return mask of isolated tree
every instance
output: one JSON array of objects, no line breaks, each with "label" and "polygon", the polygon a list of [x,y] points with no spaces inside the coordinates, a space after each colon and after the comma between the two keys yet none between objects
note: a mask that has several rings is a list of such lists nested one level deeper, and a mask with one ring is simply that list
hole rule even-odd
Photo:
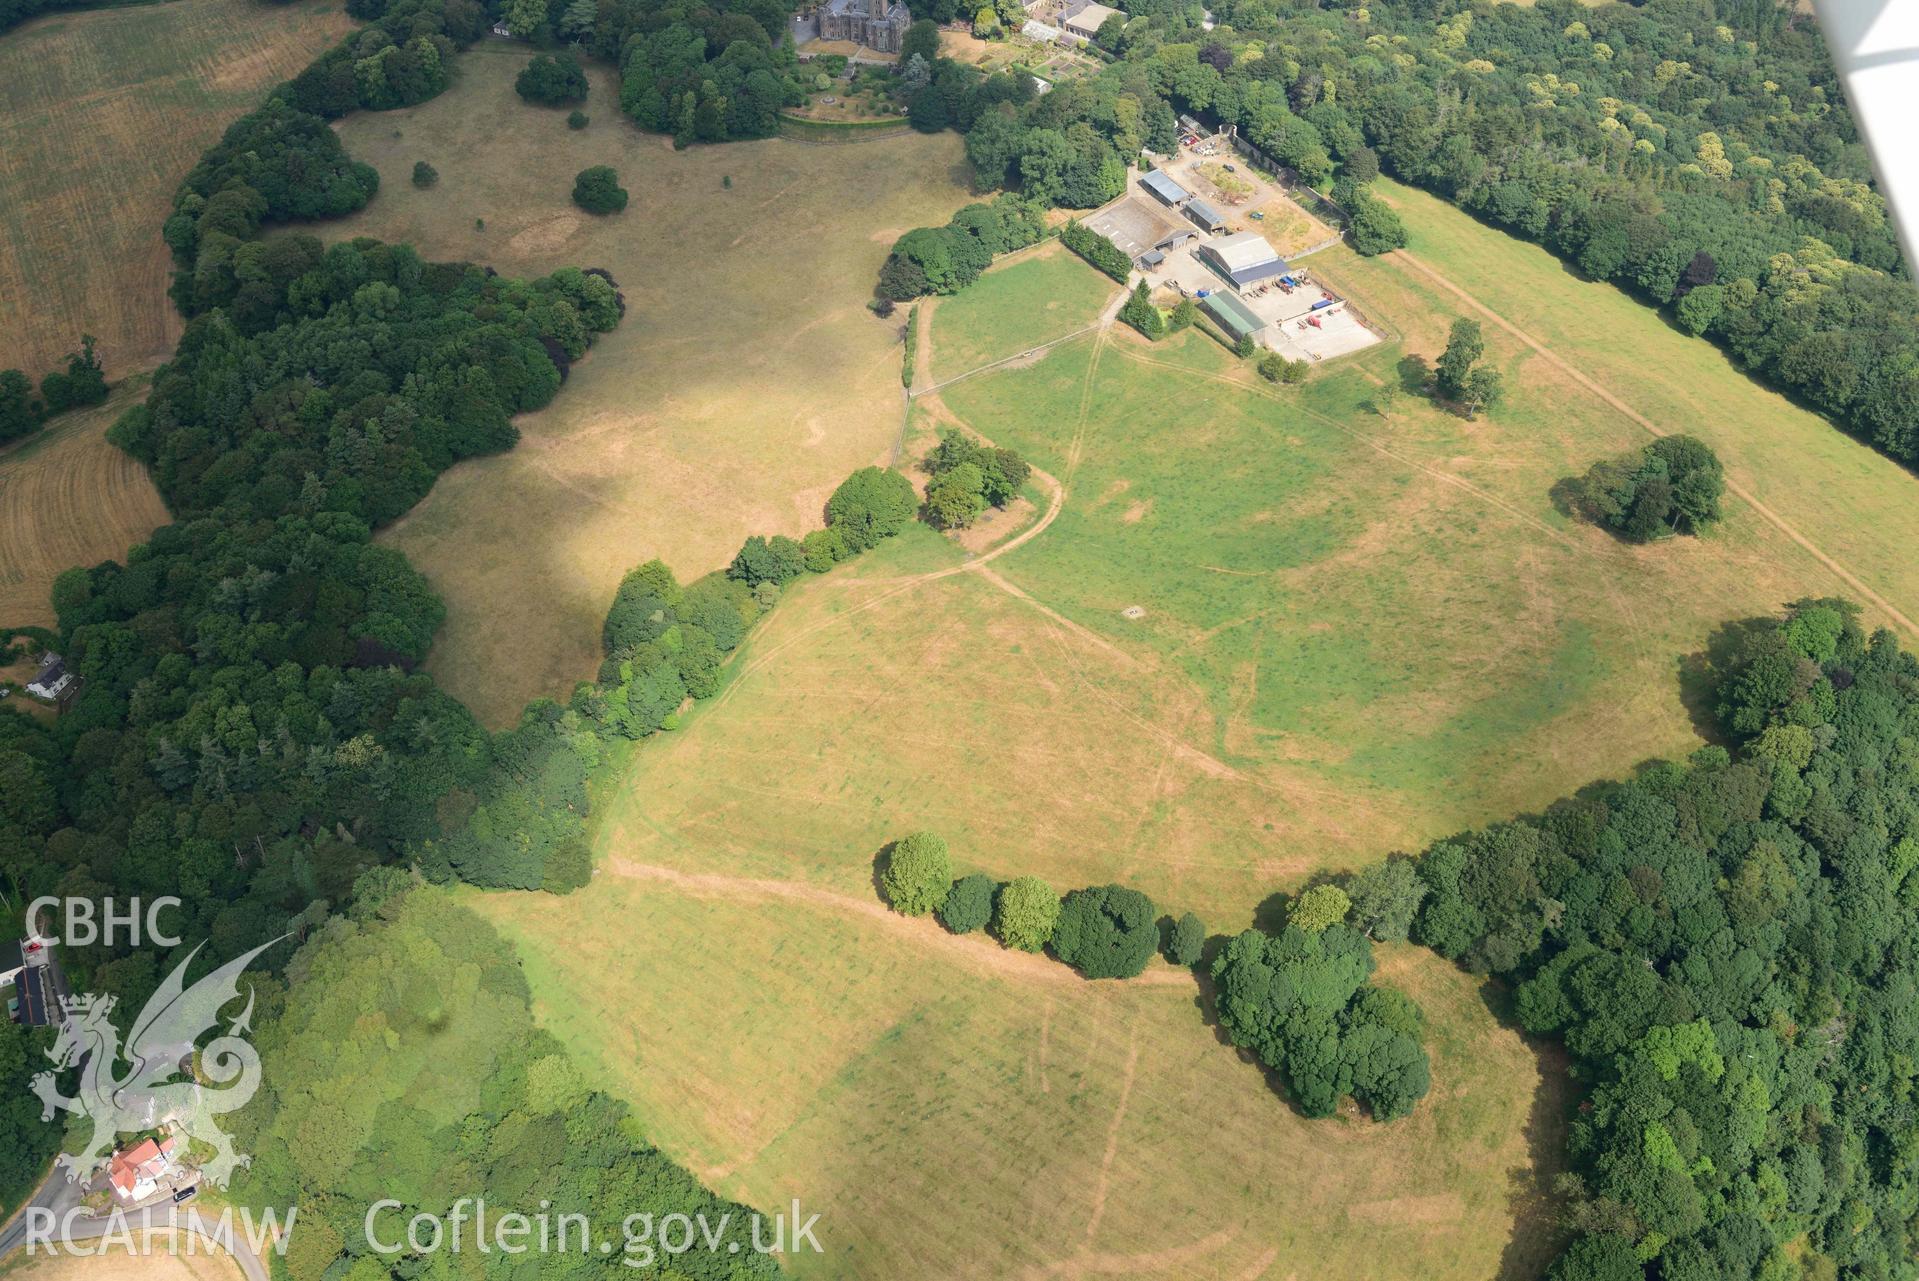
[{"label": "isolated tree", "polygon": [[623,210],[628,202],[628,193],[619,184],[616,171],[608,166],[594,166],[579,172],[572,194],[574,203],[588,212],[598,215],[612,214]]},{"label": "isolated tree", "polygon": [[424,160],[418,160],[413,167],[411,177],[412,184],[417,188],[430,188],[436,184],[439,176],[434,166]]},{"label": "isolated tree", "polygon": [[1309,887],[1299,894],[1288,909],[1287,924],[1310,934],[1318,934],[1330,926],[1344,921],[1351,905],[1347,892],[1336,885],[1328,883]]},{"label": "isolated tree", "polygon": [[1478,321],[1462,318],[1453,323],[1447,345],[1436,365],[1437,382],[1441,393],[1449,399],[1458,399],[1465,390],[1468,377],[1474,365],[1483,355],[1484,345],[1481,327]]},{"label": "isolated tree", "polygon": [[1043,879],[1033,876],[1022,876],[1001,887],[996,898],[992,932],[1007,947],[1028,952],[1040,952],[1052,941],[1061,911],[1061,898]]},{"label": "isolated tree", "polygon": [[1585,475],[1567,484],[1582,514],[1633,542],[1646,542],[1673,533],[1698,532],[1719,520],[1725,482],[1722,465],[1709,447],[1694,437],[1678,434],[1661,438],[1633,456],[1596,462]]},{"label": "isolated tree", "polygon": [[590,122],[590,118],[582,111],[575,109],[568,114],[567,123],[569,128],[576,131],[585,129]]},{"label": "isolated tree", "polygon": [[583,67],[573,54],[564,52],[556,57],[543,53],[536,55],[520,72],[515,83],[516,91],[523,100],[542,105],[558,105],[583,101],[588,95],[588,83]]},{"label": "isolated tree", "polygon": [[846,547],[852,552],[861,552],[902,531],[911,521],[919,503],[912,484],[905,476],[885,468],[870,466],[855,472],[834,491],[827,504],[826,513],[829,525],[839,533]]},{"label": "isolated tree", "polygon": [[1191,967],[1201,959],[1206,937],[1203,922],[1194,914],[1187,911],[1176,921],[1169,932],[1165,950],[1166,959],[1175,965]]},{"label": "isolated tree", "polygon": [[108,389],[103,370],[95,351],[95,338],[84,334],[81,352],[69,353],[65,370],[51,372],[42,379],[41,394],[47,415],[56,414],[73,408],[98,404],[107,399]]},{"label": "isolated tree", "polygon": [[1405,228],[1396,211],[1379,199],[1363,189],[1356,189],[1348,197],[1348,209],[1351,219],[1348,235],[1354,250],[1364,256],[1373,256],[1406,246],[1407,240]]},{"label": "isolated tree", "polygon": [[1052,943],[1061,960],[1072,965],[1088,978],[1130,978],[1141,972],[1158,947],[1157,913],[1151,900],[1140,891],[1117,885],[1107,885],[1074,891],[1064,898]]},{"label": "isolated tree", "polygon": [[902,914],[916,916],[933,912],[944,902],[952,886],[951,863],[946,842],[936,834],[922,831],[911,834],[895,843],[885,858],[881,873],[881,888],[890,906]]},{"label": "isolated tree", "polygon": [[1000,886],[991,876],[975,872],[954,882],[938,910],[938,920],[953,934],[966,934],[984,928],[992,917],[995,896]]}]

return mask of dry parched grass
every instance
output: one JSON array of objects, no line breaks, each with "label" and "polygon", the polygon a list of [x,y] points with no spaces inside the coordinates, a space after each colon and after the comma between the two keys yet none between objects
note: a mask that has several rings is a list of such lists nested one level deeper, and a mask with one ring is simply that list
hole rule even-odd
[{"label": "dry parched grass", "polygon": [[[329,237],[373,236],[416,244],[427,257],[475,260],[519,276],[575,265],[609,268],[630,305],[622,326],[601,338],[550,408],[518,420],[524,438],[511,453],[455,467],[416,510],[384,535],[433,581],[450,611],[428,664],[438,680],[491,724],[510,723],[532,696],[564,696],[598,666],[600,624],[621,575],[656,555],[686,579],[727,564],[747,534],[798,533],[817,526],[830,489],[857,467],[889,459],[901,425],[900,336],[904,315],[882,322],[865,308],[891,240],[910,226],[942,223],[968,199],[958,138],[910,136],[829,148],[776,140],[677,151],[618,116],[615,78],[595,69],[587,130],[569,131],[562,115],[523,104],[511,87],[527,51],[483,47],[462,58],[459,84],[417,109],[350,117],[340,128],[350,152],[381,170],[382,192],[362,214],[324,228]],[[624,214],[600,220],[581,213],[568,199],[575,173],[602,162],[616,167],[633,199]],[[422,158],[440,171],[434,189],[413,189],[408,174]]]},{"label": "dry parched grass", "polygon": [[333,0],[264,4],[249,0],[174,0],[169,3],[43,17],[0,38],[0,368],[18,367],[37,379],[91,332],[111,379],[149,368],[170,354],[182,324],[165,296],[170,259],[160,231],[177,184],[231,121],[257,104],[265,88],[293,75],[354,25]]},{"label": "dry parched grass", "polygon": [[43,1251],[30,1258],[24,1252],[14,1255],[0,1271],[6,1281],[236,1281],[244,1275],[238,1265],[218,1248],[191,1234],[159,1232],[142,1235],[130,1250],[124,1243],[103,1246],[100,1242],[89,1241],[82,1244],[87,1254],[48,1254]]},{"label": "dry parched grass", "polygon": [[1357,1116],[1306,1121],[1205,1024],[1193,981],[1114,983],[1042,982],[953,963],[954,948],[997,949],[979,935],[933,950],[858,913],[709,886],[694,893],[606,869],[591,887],[570,898],[474,896],[520,947],[542,1017],[599,1079],[635,1103],[647,1134],[721,1191],[766,1209],[800,1198],[826,1251],[786,1259],[794,1276],[829,1278],[1259,1277],[1488,1278],[1510,1249],[1537,1268],[1527,1131],[1560,1105],[1550,1090],[1535,1103],[1545,1068],[1517,1036],[1492,1024],[1471,979],[1414,948],[1386,955],[1382,975],[1422,1001],[1433,1024],[1434,1091],[1415,1116],[1383,1127]]},{"label": "dry parched grass", "polygon": [[49,595],[53,581],[62,571],[122,557],[170,517],[143,466],[106,441],[105,432],[140,393],[122,390],[100,407],[63,415],[41,434],[0,454],[0,625],[53,625],[55,621]]}]

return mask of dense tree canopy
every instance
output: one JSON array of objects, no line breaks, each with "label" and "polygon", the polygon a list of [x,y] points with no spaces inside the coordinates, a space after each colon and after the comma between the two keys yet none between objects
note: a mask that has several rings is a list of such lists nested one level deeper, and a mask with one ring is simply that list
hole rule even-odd
[{"label": "dense tree canopy", "polygon": [[1919,1105],[1909,1079],[1919,1048],[1919,782],[1913,744],[1919,737],[1919,664],[1885,631],[1866,638],[1843,602],[1808,601],[1779,618],[1735,626],[1712,648],[1721,712],[1739,751],[1702,747],[1687,764],[1650,765],[1629,782],[1589,788],[1539,815],[1440,842],[1416,864],[1428,890],[1414,938],[1516,986],[1518,1017],[1530,1033],[1562,1037],[1592,1095],[1572,1128],[1573,1173],[1563,1187],[1579,1237],[1557,1269],[1557,1277],[1789,1277],[1803,1274],[1885,1279],[1912,1275],[1911,1225],[1919,1208]]},{"label": "dense tree canopy", "polygon": [[[1367,938],[1342,922],[1323,923],[1310,911],[1304,925],[1290,921],[1276,937],[1251,929],[1232,940],[1213,963],[1220,1020],[1235,1044],[1246,1046],[1283,1077],[1293,1101],[1307,1116],[1330,1116],[1342,1096],[1353,1095],[1381,1121],[1408,1114],[1430,1086],[1428,1063],[1420,1038],[1421,1015],[1414,1004],[1395,990],[1373,988],[1367,983],[1375,964]],[[1331,897],[1322,895],[1314,904],[1333,905]]]}]

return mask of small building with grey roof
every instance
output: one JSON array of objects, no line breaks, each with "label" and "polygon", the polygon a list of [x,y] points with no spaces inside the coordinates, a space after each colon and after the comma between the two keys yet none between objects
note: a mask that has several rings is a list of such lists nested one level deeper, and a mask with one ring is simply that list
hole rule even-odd
[{"label": "small building with grey roof", "polygon": [[1226,220],[1212,205],[1199,198],[1191,198],[1185,206],[1183,211],[1194,223],[1209,233],[1213,233],[1226,228]]},{"label": "small building with grey roof", "polygon": [[1243,288],[1287,273],[1291,269],[1260,233],[1241,232],[1202,244],[1197,252],[1200,259],[1210,268],[1237,288]]},{"label": "small building with grey roof", "polygon": [[1141,186],[1167,206],[1177,207],[1183,202],[1189,199],[1189,193],[1164,170],[1154,170],[1144,175],[1141,180]]}]

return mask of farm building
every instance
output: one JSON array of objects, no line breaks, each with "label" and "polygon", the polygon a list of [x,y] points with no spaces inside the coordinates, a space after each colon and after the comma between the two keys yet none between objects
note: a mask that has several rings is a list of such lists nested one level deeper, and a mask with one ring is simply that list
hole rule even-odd
[{"label": "farm building", "polygon": [[1189,198],[1189,193],[1164,170],[1155,170],[1144,175],[1141,180],[1141,186],[1167,206],[1176,207]]},{"label": "farm building", "polygon": [[1262,236],[1253,232],[1241,232],[1202,245],[1198,252],[1201,259],[1209,267],[1237,287],[1241,288],[1285,274],[1290,268]]},{"label": "farm building", "polygon": [[1085,40],[1092,40],[1106,21],[1113,17],[1125,17],[1121,11],[1098,3],[1089,3],[1066,16],[1064,25],[1067,31]]},{"label": "farm building", "polygon": [[1212,233],[1222,230],[1227,224],[1223,216],[1209,204],[1203,200],[1195,198],[1188,201],[1185,207],[1186,214],[1196,224],[1207,232]]},{"label": "farm building", "polygon": [[1215,291],[1198,300],[1203,311],[1221,325],[1230,337],[1236,341],[1256,334],[1268,324],[1236,297],[1229,293]]}]

